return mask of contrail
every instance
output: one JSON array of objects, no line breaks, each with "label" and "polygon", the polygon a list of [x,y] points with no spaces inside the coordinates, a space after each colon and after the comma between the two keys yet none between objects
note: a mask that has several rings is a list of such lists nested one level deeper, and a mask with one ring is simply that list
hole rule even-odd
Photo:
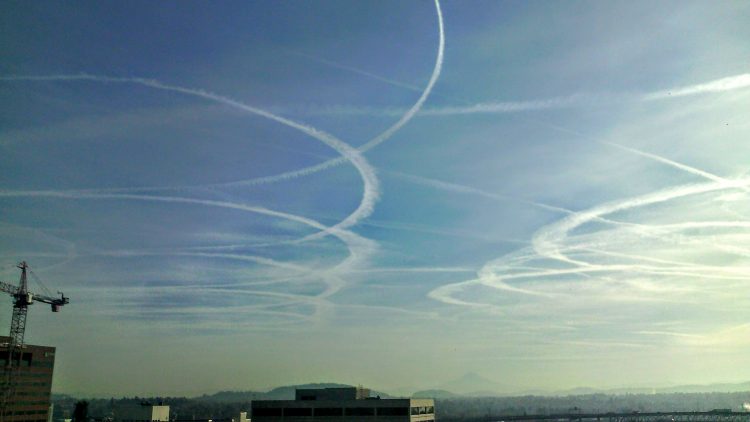
[{"label": "contrail", "polygon": [[[599,143],[611,146],[660,162],[687,172],[707,179],[717,183],[721,189],[730,188],[738,188],[748,192],[749,189],[746,182],[727,179],[705,171],[674,161],[658,155],[645,152],[635,149],[610,142],[600,141]],[[570,259],[555,251],[553,258],[577,265],[585,265],[584,263]],[[539,248],[543,244],[549,244],[541,241],[537,242],[540,238],[535,238],[534,244],[537,252],[544,255]],[[607,214],[624,209],[630,208],[630,205],[624,206],[626,207],[594,216],[594,219],[598,219]],[[718,86],[727,86],[727,83],[722,83]],[[639,204],[635,201],[636,206],[641,206],[645,204]],[[703,89],[695,89],[699,92],[703,92]],[[714,86],[710,83],[704,86]],[[654,202],[663,202],[659,199]],[[666,200],[674,198],[668,197]],[[630,203],[625,200],[625,204]],[[660,197],[657,193],[656,198]]]},{"label": "contrail", "polygon": [[[498,201],[509,201],[522,203],[551,212],[571,215],[576,213],[575,211],[565,208],[551,205],[518,197],[492,193],[473,187],[410,174],[394,171],[387,171],[387,173],[403,179],[417,184],[447,191],[467,194],[471,194]],[[596,220],[601,222],[618,226],[638,226],[637,224],[621,222],[601,217]]]},{"label": "contrail", "polygon": [[350,271],[356,273],[434,273],[470,272],[475,272],[476,269],[465,267],[381,267],[379,268],[368,268]]},{"label": "contrail", "polygon": [[314,220],[308,218],[264,208],[224,201],[206,200],[193,198],[169,196],[157,196],[126,194],[86,193],[49,190],[23,191],[0,190],[0,197],[43,197],[73,199],[98,199],[131,200],[195,204],[216,207],[233,209],[255,213],[284,219],[303,224],[316,229],[322,230],[329,228]]},{"label": "contrail", "polygon": [[484,191],[480,189],[472,187],[419,176],[395,171],[387,171],[387,173],[400,178],[420,185],[427,186],[447,191],[476,195],[495,200],[504,201],[512,201],[526,204],[557,213],[570,214],[574,212],[564,208],[549,205],[508,195],[496,194]]},{"label": "contrail", "polygon": [[286,51],[290,54],[305,58],[312,61],[324,64],[331,67],[343,70],[357,74],[376,80],[395,86],[417,92],[421,93],[423,92],[423,88],[413,85],[405,83],[385,77],[354,67],[346,65],[299,51],[287,49]]},{"label": "contrail", "polygon": [[610,146],[638,155],[657,161],[709,180],[722,183],[731,183],[730,180],[696,168],[671,160],[661,156],[611,142],[605,141],[599,141],[599,143]]},{"label": "contrail", "polygon": [[[360,265],[374,250],[374,243],[342,228],[328,227],[314,220],[304,217],[260,207],[245,205],[232,202],[170,196],[156,196],[128,194],[89,193],[50,191],[10,191],[0,190],[0,197],[46,197],[82,200],[89,199],[102,199],[148,201],[170,203],[184,203],[207,206],[231,209],[279,218],[299,223],[324,232],[328,232],[342,241],[346,246],[349,252],[349,256],[332,270],[320,271],[317,276],[326,282],[327,286],[325,291],[315,297],[318,301],[315,316],[317,320],[321,321],[323,309],[329,309],[332,305],[325,300],[346,286],[346,281],[337,273],[349,271],[353,267]],[[304,273],[307,269],[293,264],[285,264],[266,258],[235,254],[217,254],[194,252],[176,252],[172,255],[214,257],[221,258],[247,260],[266,265],[277,267],[282,267]],[[125,252],[118,256],[126,256]]]},{"label": "contrail", "polygon": [[[418,99],[402,116],[398,121],[381,133],[358,148],[359,151],[363,153],[377,146],[388,139],[395,133],[405,125],[419,113],[427,99],[431,93],[441,73],[444,59],[444,50],[445,42],[443,18],[439,0],[434,0],[438,21],[439,41],[437,55],[434,67],[430,78],[426,86]],[[341,164],[346,162],[340,157],[315,165],[297,170],[260,178],[219,184],[210,185],[211,187],[230,186],[243,186],[263,184],[286,180],[309,175]]]},{"label": "contrail", "polygon": [[670,98],[731,91],[750,87],[750,72],[745,74],[735,75],[711,81],[705,83],[675,88],[670,90],[664,90],[651,93],[644,96],[643,100],[658,100]]},{"label": "contrail", "polygon": [[423,92],[417,101],[396,123],[386,130],[360,147],[360,151],[364,152],[380,144],[390,137],[413,118],[420,110],[432,91],[434,86],[439,78],[443,66],[445,41],[443,19],[441,10],[439,0],[435,0],[435,5],[438,19],[439,41],[437,56],[433,71],[428,83]]},{"label": "contrail", "polygon": [[320,231],[328,231],[343,242],[350,250],[350,255],[359,255],[363,252],[369,252],[373,247],[373,243],[352,232],[333,227],[328,227],[312,219],[288,213],[272,210],[267,208],[247,205],[233,202],[199,199],[186,197],[141,195],[133,194],[87,193],[47,190],[27,191],[18,191],[0,190],[0,197],[44,197],[70,199],[101,199],[145,201],[175,203],[184,203],[223,208],[232,209],[283,219],[302,224]]},{"label": "contrail", "polygon": [[624,93],[620,94],[602,94],[598,95],[584,94],[576,94],[565,97],[559,97],[532,101],[498,102],[480,103],[468,106],[458,107],[447,107],[421,110],[420,116],[437,116],[471,114],[497,114],[544,110],[547,109],[606,104],[615,104],[633,100],[648,101],[662,100],[673,98],[731,91],[743,89],[750,87],[750,73],[746,73],[727,77],[699,84],[654,92],[640,95],[636,95]]},{"label": "contrail", "polygon": [[[687,185],[655,192],[650,194],[619,201],[603,204],[588,210],[567,217],[547,227],[535,234],[532,243],[535,250],[539,255],[566,262],[571,262],[567,258],[561,256],[556,245],[566,237],[568,232],[596,218],[619,211],[667,201],[685,196],[727,189],[727,183],[710,183],[694,185]],[[747,185],[748,179],[734,184]],[[581,262],[573,262],[578,266]]]},{"label": "contrail", "polygon": [[201,257],[210,258],[218,258],[252,262],[263,265],[293,271],[299,273],[306,274],[310,273],[313,269],[295,264],[282,262],[261,256],[239,254],[217,253],[189,252],[173,251],[149,251],[127,250],[112,251],[95,253],[90,255],[99,256],[116,257],[120,258],[129,257],[166,256]]},{"label": "contrail", "polygon": [[547,99],[527,101],[518,101],[498,102],[480,103],[467,106],[458,106],[424,109],[419,116],[444,116],[457,115],[480,114],[501,114],[543,110],[569,107],[591,102],[591,97],[582,95],[575,95],[567,97],[560,97]]},{"label": "contrail", "polygon": [[[699,84],[642,94],[632,93],[605,93],[599,94],[581,93],[564,96],[533,100],[511,101],[492,101],[460,106],[452,106],[425,108],[419,111],[419,117],[432,117],[483,114],[503,114],[538,111],[576,107],[608,106],[637,101],[645,102],[666,100],[676,98],[733,91],[750,88],[750,73],[727,77]],[[335,106],[322,109],[310,110],[308,114],[337,115],[369,115],[388,116],[400,113],[398,109],[389,108],[380,109],[361,107]]]},{"label": "contrail", "polygon": [[[117,192],[182,189],[200,187],[253,186],[284,181],[313,174],[344,163],[348,160],[353,163],[362,176],[365,186],[362,200],[358,209],[332,228],[348,228],[371,214],[379,194],[379,186],[373,170],[362,156],[357,153],[365,152],[385,141],[406,124],[418,113],[431,93],[441,73],[444,57],[445,40],[443,18],[439,0],[434,0],[438,21],[439,42],[437,55],[433,71],[427,85],[414,105],[404,113],[399,120],[383,132],[364,144],[357,150],[328,134],[260,109],[255,108],[231,99],[208,92],[163,84],[154,80],[138,78],[122,78],[86,75],[18,76],[10,76],[0,77],[0,80],[11,81],[89,80],[102,82],[135,83],[150,87],[192,95],[219,102],[255,114],[262,116],[302,131],[322,141],[339,152],[342,156],[316,165],[275,175],[233,182],[188,186],[173,186],[126,188],[111,190]],[[305,241],[320,237],[322,234],[314,234],[300,241]]]},{"label": "contrail", "polygon": [[[729,180],[714,176],[709,183],[679,186],[636,197],[606,203],[581,212],[575,213],[539,230],[532,239],[533,246],[487,263],[477,274],[475,279],[441,286],[431,291],[428,297],[447,304],[495,310],[497,306],[455,298],[457,294],[469,288],[482,285],[509,292],[527,295],[547,295],[546,291],[508,285],[507,280],[532,280],[591,274],[621,273],[631,271],[642,274],[702,280],[706,278],[741,281],[747,277],[747,268],[735,268],[729,269],[660,259],[656,257],[632,255],[604,250],[600,251],[584,248],[587,252],[650,262],[660,265],[592,263],[570,259],[564,253],[580,249],[576,246],[565,247],[565,240],[569,238],[569,233],[581,226],[613,213],[665,202],[684,197],[729,189],[744,188],[750,185],[750,179]],[[749,228],[750,222],[701,221],[658,225],[638,225],[639,230],[650,230],[654,232],[714,228]],[[544,268],[524,270],[519,266],[528,261],[547,259],[573,265],[568,268]],[[642,300],[649,299],[635,297],[628,300]],[[553,295],[559,294],[557,290],[549,293]],[[732,254],[744,252],[731,250]]]},{"label": "contrail", "polygon": [[[302,124],[235,100],[206,91],[165,84],[155,80],[140,78],[124,78],[82,74],[78,75],[21,76],[10,76],[0,77],[0,80],[13,81],[76,81],[85,80],[99,82],[122,83],[132,83],[161,90],[175,92],[199,97],[216,102],[275,121],[286,126],[296,129],[322,142],[338,152],[344,158],[341,162],[350,161],[359,173],[363,181],[363,194],[358,208],[343,220],[332,227],[324,230],[324,234],[330,234],[332,230],[343,229],[353,226],[360,220],[370,215],[379,196],[379,182],[374,170],[360,152],[332,135],[309,126]],[[311,240],[311,236],[303,240]],[[312,235],[316,238],[322,235]]]}]

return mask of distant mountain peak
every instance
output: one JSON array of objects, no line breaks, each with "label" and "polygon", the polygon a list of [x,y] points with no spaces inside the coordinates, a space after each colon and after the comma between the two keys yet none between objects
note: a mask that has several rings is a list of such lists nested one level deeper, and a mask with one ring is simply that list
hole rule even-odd
[{"label": "distant mountain peak", "polygon": [[457,379],[455,380],[468,381],[484,382],[483,383],[489,382],[494,383],[494,381],[492,381],[487,378],[482,376],[477,373],[472,371],[473,372],[468,372],[463,375]]},{"label": "distant mountain peak", "polygon": [[450,381],[438,387],[439,390],[445,390],[460,394],[470,394],[478,392],[491,392],[496,393],[503,389],[500,384],[481,375],[475,372],[470,371],[457,378]]}]

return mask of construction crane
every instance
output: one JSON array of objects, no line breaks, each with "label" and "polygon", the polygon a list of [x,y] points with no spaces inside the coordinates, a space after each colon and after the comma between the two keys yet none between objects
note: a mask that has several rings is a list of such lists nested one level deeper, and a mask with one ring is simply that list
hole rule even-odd
[{"label": "construction crane", "polygon": [[17,265],[21,272],[19,286],[0,281],[0,291],[11,295],[13,299],[13,310],[9,338],[7,346],[7,355],[4,365],[4,376],[2,380],[0,402],[0,422],[8,420],[11,400],[15,394],[15,389],[20,368],[28,308],[35,302],[50,304],[52,312],[59,312],[61,306],[69,303],[69,299],[61,293],[59,298],[31,293],[28,289],[27,270],[29,273],[28,264],[24,261]]}]

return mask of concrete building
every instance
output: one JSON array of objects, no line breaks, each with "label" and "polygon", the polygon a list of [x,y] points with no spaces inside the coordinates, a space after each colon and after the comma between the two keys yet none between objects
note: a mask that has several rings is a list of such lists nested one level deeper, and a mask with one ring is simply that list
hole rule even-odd
[{"label": "concrete building", "polygon": [[[3,422],[47,422],[51,417],[51,390],[55,357],[55,347],[31,345],[24,345],[20,354],[15,354],[14,358],[17,364],[18,372],[15,376],[15,383],[14,393],[8,403],[8,413]],[[5,380],[5,369],[9,356],[8,349],[9,337],[0,335],[0,380]]]},{"label": "concrete building", "polygon": [[230,418],[208,419],[197,419],[193,418],[187,419],[175,419],[170,422],[250,422],[250,419],[247,418],[247,412],[239,412]]},{"label": "concrete building", "polygon": [[384,399],[369,397],[369,390],[360,388],[351,387],[349,388],[298,389],[295,396],[296,400],[268,400],[252,401],[252,422],[360,422],[366,421],[379,422],[435,422],[434,399]]},{"label": "concrete building", "polygon": [[140,404],[116,405],[114,409],[114,422],[169,422],[169,406],[160,404],[159,405],[155,405],[148,403],[142,403]]}]

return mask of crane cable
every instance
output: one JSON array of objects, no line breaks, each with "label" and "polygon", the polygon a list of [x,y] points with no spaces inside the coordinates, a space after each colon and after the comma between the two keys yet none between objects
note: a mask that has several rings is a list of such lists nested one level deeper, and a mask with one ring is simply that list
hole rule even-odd
[{"label": "crane cable", "polygon": [[41,280],[31,269],[27,269],[28,273],[32,274],[32,279],[36,282],[45,294],[50,297],[53,297],[53,294],[51,292]]}]

